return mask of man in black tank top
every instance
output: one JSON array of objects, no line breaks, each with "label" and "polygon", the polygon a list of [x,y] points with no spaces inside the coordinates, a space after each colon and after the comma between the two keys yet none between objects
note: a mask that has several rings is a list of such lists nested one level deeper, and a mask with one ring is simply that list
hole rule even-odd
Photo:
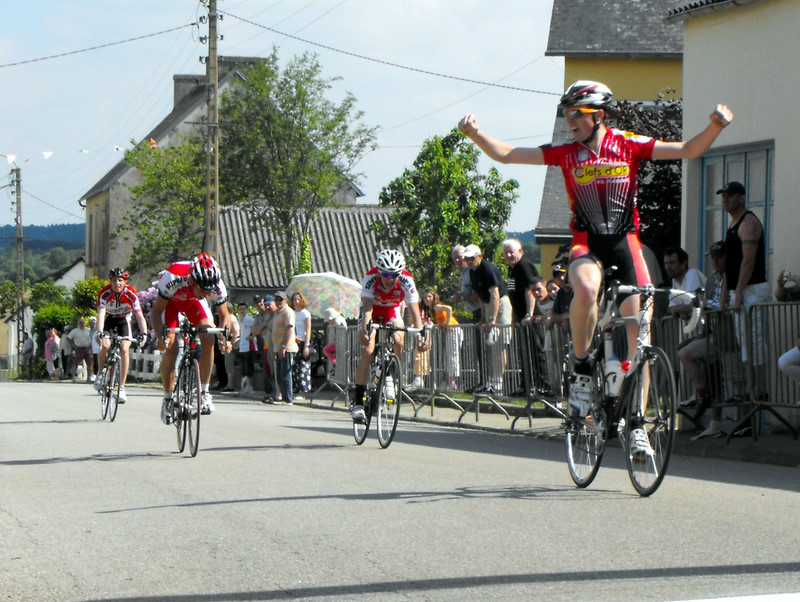
[{"label": "man in black tank top", "polygon": [[[748,361],[747,337],[746,329],[748,310],[753,304],[772,300],[766,273],[765,246],[764,229],[758,217],[752,212],[746,209],[746,188],[740,183],[732,180],[716,192],[722,195],[722,205],[731,218],[731,225],[726,232],[725,245],[727,253],[725,274],[726,279],[720,304],[722,310],[729,308],[734,310],[734,318],[743,361]],[[752,333],[752,356],[751,360],[754,365],[762,365],[764,361],[763,330],[759,312],[755,312],[750,316]]]}]

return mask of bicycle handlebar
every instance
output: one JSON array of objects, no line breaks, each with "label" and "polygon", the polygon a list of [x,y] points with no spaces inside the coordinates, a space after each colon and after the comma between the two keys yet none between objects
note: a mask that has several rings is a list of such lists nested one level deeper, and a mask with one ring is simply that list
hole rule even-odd
[{"label": "bicycle handlebar", "polygon": [[414,334],[422,333],[423,339],[427,339],[429,327],[425,326],[421,328],[411,327],[400,327],[389,324],[387,325],[370,322],[367,328],[367,330],[377,331],[381,329],[387,330],[393,332],[406,332]]},{"label": "bicycle handlebar", "polygon": [[656,294],[667,294],[671,299],[675,298],[679,298],[686,304],[693,305],[691,315],[682,329],[684,334],[690,334],[696,327],[699,322],[702,311],[698,292],[687,291],[679,289],[665,288],[657,288],[650,284],[642,286],[624,285],[620,284],[615,286],[618,294],[643,294],[649,296],[653,296]]}]

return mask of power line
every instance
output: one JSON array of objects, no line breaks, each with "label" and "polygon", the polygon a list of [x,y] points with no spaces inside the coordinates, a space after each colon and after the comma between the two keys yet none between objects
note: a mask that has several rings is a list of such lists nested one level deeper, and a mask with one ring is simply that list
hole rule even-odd
[{"label": "power line", "polygon": [[72,217],[76,218],[80,220],[84,220],[86,218],[83,216],[77,215],[70,212],[64,209],[50,203],[32,194],[28,190],[23,189],[23,193],[40,202],[56,210]]},{"label": "power line", "polygon": [[10,63],[0,65],[0,68],[4,68],[45,61],[88,52],[96,50],[124,44],[165,34],[174,32],[187,27],[194,27],[197,23],[190,23],[153,33],[139,36],[119,41],[104,44],[91,47],[62,53],[54,55]]},{"label": "power line", "polygon": [[220,13],[254,26],[297,41],[327,50],[348,56],[396,68],[427,75],[490,87],[498,88],[516,91],[547,95],[560,96],[562,92],[553,92],[505,85],[445,74],[399,64],[354,53],[292,35],[219,9]]}]

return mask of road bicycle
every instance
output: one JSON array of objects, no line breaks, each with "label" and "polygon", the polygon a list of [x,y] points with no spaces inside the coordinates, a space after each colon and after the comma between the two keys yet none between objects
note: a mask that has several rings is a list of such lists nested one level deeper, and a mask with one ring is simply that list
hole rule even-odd
[{"label": "road bicycle", "polygon": [[[660,348],[650,344],[650,316],[656,295],[681,296],[681,303],[691,303],[693,310],[683,329],[686,334],[694,330],[700,318],[700,301],[696,293],[674,289],[659,289],[649,285],[640,287],[624,285],[614,281],[605,289],[600,308],[603,316],[599,319],[589,359],[592,366],[592,404],[586,416],[582,417],[568,409],[564,416],[567,461],[571,478],[578,487],[585,488],[593,481],[599,469],[607,443],[610,439],[619,438],[624,451],[627,470],[634,489],[642,496],[649,496],[657,490],[665,476],[673,447],[677,410],[676,404],[677,392],[674,373],[666,353]],[[614,331],[627,340],[626,327],[629,323],[639,326],[633,362],[618,360],[614,352]],[[640,309],[635,316],[625,317],[620,315],[621,295],[640,295]],[[631,444],[631,432],[643,428],[653,453],[642,452]]]},{"label": "road bicycle", "polygon": [[[376,331],[376,340],[373,357],[370,366],[370,374],[364,401],[365,421],[353,421],[353,436],[359,446],[365,441],[373,416],[375,416],[378,442],[383,449],[387,448],[393,440],[398,422],[402,400],[403,373],[400,358],[394,353],[394,337],[397,332],[419,333],[420,329],[383,325],[371,323],[367,330]],[[423,336],[428,332],[423,329]]]},{"label": "road bicycle", "polygon": [[131,336],[120,337],[116,332],[107,334],[103,333],[101,337],[109,337],[110,341],[103,369],[98,377],[100,384],[98,391],[101,398],[101,420],[108,418],[110,422],[114,421],[117,414],[119,402],[119,393],[121,386],[121,346],[123,340],[134,341]]},{"label": "road bicycle", "polygon": [[166,410],[172,414],[172,422],[176,428],[178,451],[183,453],[188,439],[191,457],[196,457],[199,447],[202,396],[201,389],[199,359],[200,349],[198,335],[203,333],[216,334],[222,334],[227,342],[230,338],[228,328],[197,328],[186,319],[179,328],[164,328],[164,335],[171,333],[177,333],[181,337],[183,351],[178,366],[172,402]]}]

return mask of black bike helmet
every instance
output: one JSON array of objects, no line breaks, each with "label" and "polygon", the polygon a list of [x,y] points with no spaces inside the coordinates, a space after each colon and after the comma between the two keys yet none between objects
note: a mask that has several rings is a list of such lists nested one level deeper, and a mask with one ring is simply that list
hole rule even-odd
[{"label": "black bike helmet", "polygon": [[129,278],[129,273],[121,267],[116,267],[109,270],[108,277],[111,278],[122,278],[127,281]]},{"label": "black bike helmet", "polygon": [[190,275],[195,284],[204,290],[214,290],[218,285],[221,278],[221,272],[219,266],[212,256],[206,253],[201,253],[193,259],[190,270]]},{"label": "black bike helmet", "polygon": [[605,85],[598,82],[586,80],[578,80],[568,87],[560,99],[559,108],[564,109],[576,107],[582,107],[602,109],[606,109],[612,100],[612,91]]}]

